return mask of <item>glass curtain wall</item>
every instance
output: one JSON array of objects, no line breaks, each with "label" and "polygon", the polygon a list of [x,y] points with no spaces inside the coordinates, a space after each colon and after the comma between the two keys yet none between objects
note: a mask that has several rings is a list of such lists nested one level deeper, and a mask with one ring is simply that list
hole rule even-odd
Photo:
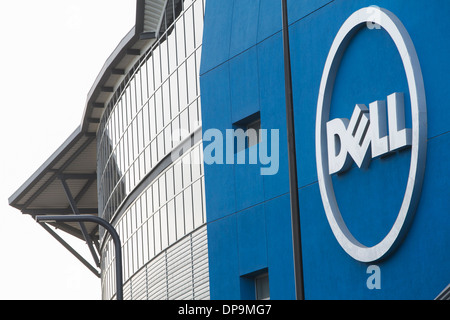
[{"label": "glass curtain wall", "polygon": [[[199,74],[205,0],[168,0],[157,41],[127,76],[110,101],[101,120],[98,135],[98,177],[99,215],[114,224],[121,237],[123,248],[124,280],[129,287],[129,298],[133,298],[131,284],[136,276],[151,267],[152,261],[167,254],[172,245],[206,232],[205,221],[203,168],[201,140],[180,157],[168,162],[172,151],[201,127]],[[193,281],[188,287],[187,297],[209,298],[208,277],[203,274],[209,269],[204,266],[206,259],[194,259],[193,253],[195,248],[204,256],[206,243],[197,248],[191,240],[189,249],[182,253],[187,256],[186,261],[192,270],[197,270],[200,274],[187,276],[193,279],[201,279],[198,286]],[[102,286],[104,299],[112,299],[115,293],[114,256],[113,243],[102,233]],[[170,299],[170,288],[166,287],[165,294],[150,296],[151,279],[145,280],[146,294],[139,293],[144,298]],[[157,167],[162,172],[150,182],[148,177]],[[138,186],[142,189],[142,184],[148,184],[138,195],[134,195]],[[171,266],[166,264],[162,277]],[[129,206],[131,194],[134,199]]]}]

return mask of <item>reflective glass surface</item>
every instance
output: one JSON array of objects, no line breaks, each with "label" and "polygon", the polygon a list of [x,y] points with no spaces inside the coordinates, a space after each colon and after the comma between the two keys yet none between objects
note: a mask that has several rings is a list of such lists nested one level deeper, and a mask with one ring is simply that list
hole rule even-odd
[{"label": "reflective glass surface", "polygon": [[[201,141],[193,146],[180,157],[172,162],[167,162],[167,157],[184,139],[201,127],[199,74],[205,0],[169,0],[163,18],[159,37],[152,47],[126,77],[114,94],[102,117],[98,133],[98,173],[99,216],[114,223],[122,242],[124,282],[129,286],[169,250],[199,231],[206,221],[204,198],[204,185]],[[115,293],[114,247],[111,240],[102,234],[102,290],[104,299],[112,299]],[[147,179],[155,168],[162,171],[153,180]],[[194,247],[192,242],[190,247],[186,247],[179,254],[191,253]],[[207,279],[208,268],[203,268],[201,279]],[[206,241],[197,249],[207,253]],[[166,268],[172,268],[172,264],[166,261]],[[203,280],[201,287],[204,292],[205,284]],[[192,293],[197,285],[192,283]],[[137,186],[141,190],[136,197]],[[132,204],[128,197],[132,194]]]}]

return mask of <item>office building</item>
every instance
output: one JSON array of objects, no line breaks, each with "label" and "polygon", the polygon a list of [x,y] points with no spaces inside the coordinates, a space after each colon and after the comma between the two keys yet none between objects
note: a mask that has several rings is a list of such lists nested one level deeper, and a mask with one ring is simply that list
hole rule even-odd
[{"label": "office building", "polygon": [[[114,225],[122,240],[125,299],[296,299],[300,293],[306,299],[449,299],[450,241],[449,161],[450,153],[448,86],[450,43],[448,37],[450,5],[447,1],[401,0],[287,0],[294,123],[293,132],[287,128],[285,50],[282,25],[282,0],[138,0],[136,26],[126,35],[106,63],[89,93],[82,124],[66,142],[10,199],[11,205],[32,216],[54,214],[95,214]],[[84,225],[54,223],[59,228],[89,242],[97,267],[81,259],[94,273],[100,271],[103,299],[114,299],[116,292],[113,244],[108,234],[88,223]],[[301,268],[294,267],[294,251],[290,186],[296,181],[300,227]],[[295,163],[289,166],[288,140],[295,136]]]}]

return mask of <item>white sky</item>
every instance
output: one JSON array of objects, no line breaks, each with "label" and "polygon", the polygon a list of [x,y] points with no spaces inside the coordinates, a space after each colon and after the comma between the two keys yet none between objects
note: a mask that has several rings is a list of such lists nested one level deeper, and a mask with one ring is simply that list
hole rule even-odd
[{"label": "white sky", "polygon": [[[29,216],[9,206],[8,199],[70,135],[80,125],[88,92],[106,60],[121,40],[135,23],[136,0],[79,0],[75,1],[47,0],[29,0],[13,1],[0,2],[0,176],[0,300],[32,300],[101,299],[101,285],[100,280]],[[87,260],[93,263],[86,244],[76,239],[74,246],[80,249]],[[66,235],[67,240],[73,242],[74,238]]]}]

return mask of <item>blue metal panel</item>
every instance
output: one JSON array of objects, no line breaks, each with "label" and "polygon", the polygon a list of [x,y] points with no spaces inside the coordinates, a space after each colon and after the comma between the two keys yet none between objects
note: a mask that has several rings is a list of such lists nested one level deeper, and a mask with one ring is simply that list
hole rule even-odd
[{"label": "blue metal panel", "polygon": [[275,34],[276,33],[281,31],[282,25],[281,5],[281,1],[265,0],[260,0],[260,10],[258,30],[258,43]]},{"label": "blue metal panel", "polygon": [[267,236],[267,254],[268,260],[269,282],[271,299],[280,300],[295,299],[294,271],[293,262],[293,255],[291,231],[290,202],[289,195],[284,195],[264,203],[265,208]]},{"label": "blue metal panel", "polygon": [[[294,99],[305,288],[306,299],[434,299],[448,283],[450,235],[450,179],[449,159],[450,155],[450,109],[445,102],[450,100],[450,88],[448,84],[450,45],[448,39],[450,2],[443,0],[432,1],[368,0],[303,1],[291,0],[289,6]],[[341,248],[331,230],[324,211],[317,181],[315,150],[315,128],[318,93],[325,61],[335,36],[346,19],[356,10],[374,4],[392,11],[404,24],[414,43],[421,63],[427,96],[428,114],[428,144],[427,165],[420,203],[409,231],[397,250],[384,260],[374,263],[380,268],[381,290],[367,288],[369,264],[356,262]],[[202,91],[203,128],[232,128],[233,122],[260,110],[262,128],[280,129],[280,170],[277,175],[261,177],[256,170],[259,166],[241,165],[224,165],[205,167],[210,246],[224,246],[230,236],[229,260],[217,250],[209,257],[212,298],[244,297],[247,284],[238,280],[242,273],[250,273],[266,267],[269,272],[271,299],[294,299],[292,251],[287,167],[284,87],[280,5],[278,1],[260,0],[259,10],[255,3],[239,3],[232,25],[244,25],[249,21],[238,21],[250,16],[253,22],[258,21],[257,42],[254,29],[250,29],[233,43],[234,52],[244,52],[237,56],[225,56],[219,49],[217,38],[231,35],[230,1],[210,0],[212,10],[207,8],[202,66],[205,72],[230,59],[229,64],[208,72],[201,77]],[[374,159],[368,169],[359,169],[355,165],[346,173],[333,178],[336,197],[347,226],[357,239],[367,245],[375,245],[386,235],[395,220],[404,192],[412,152],[407,149],[387,157]],[[407,127],[411,126],[409,94],[401,59],[393,42],[384,30],[362,29],[353,39],[346,51],[336,79],[330,119],[338,117],[350,118],[356,103],[368,104],[376,100],[384,100],[394,92],[405,92]],[[244,13],[251,6],[260,13]],[[249,253],[249,243],[256,249]],[[231,232],[232,225],[239,230]],[[234,257],[244,257],[238,261]]]},{"label": "blue metal panel", "polygon": [[301,19],[317,10],[326,5],[334,1],[335,0],[311,0],[305,1],[291,0],[287,0],[288,5],[289,25]]},{"label": "blue metal panel", "polygon": [[[206,106],[202,111],[203,120],[207,123],[203,127],[203,131],[212,128],[218,129],[224,137],[226,129],[231,127],[231,106],[230,97],[229,68],[228,63],[226,63],[204,75],[201,83],[202,99],[202,103]],[[234,167],[230,165],[213,164],[209,165],[205,164],[204,168],[205,172],[205,196],[208,200],[206,202],[207,220],[212,221],[219,219],[228,214],[235,212],[235,196]],[[211,142],[204,141],[204,148],[207,148]]]},{"label": "blue metal panel", "polygon": [[200,74],[205,73],[222,63],[228,60],[229,56],[230,46],[231,32],[234,0],[229,0],[225,1],[221,0],[210,0],[206,1],[205,14],[208,20],[206,23],[203,34],[203,42],[202,47],[207,53],[206,55],[202,55],[202,60]]},{"label": "blue metal panel", "polygon": [[241,275],[245,275],[267,267],[266,229],[264,205],[260,205],[252,207],[237,214],[237,224],[239,260],[239,269]]},{"label": "blue metal panel", "polygon": [[264,75],[259,77],[260,93],[261,128],[269,130],[275,129],[279,131],[279,152],[280,156],[279,167],[279,171],[274,175],[267,175],[263,177],[264,181],[264,193],[265,199],[271,199],[275,197],[289,192],[289,183],[286,126],[286,110],[285,105],[283,53],[282,34],[277,34],[258,45],[258,49],[259,75]]},{"label": "blue metal panel", "polygon": [[258,74],[258,63],[256,46],[241,54],[230,61],[230,74],[232,115],[233,123],[241,120],[259,111],[259,97]]},{"label": "blue metal panel", "polygon": [[[263,177],[260,173],[260,165],[254,164],[249,164],[248,163],[244,164],[234,165],[235,184],[236,200],[236,210],[238,211],[243,210],[251,206],[255,205],[264,201],[264,190]],[[249,149],[242,151],[248,154]],[[254,149],[258,146],[253,146],[252,149]],[[248,155],[246,158],[248,159]]]},{"label": "blue metal panel", "polygon": [[238,0],[234,2],[233,18],[230,49],[230,58],[255,45],[257,40],[259,10],[260,0]]},{"label": "blue metal panel", "polygon": [[240,299],[240,286],[239,259],[237,247],[237,217],[233,215],[216,221],[216,222],[208,224],[207,228],[208,234],[214,234],[212,241],[208,238],[208,250],[210,265],[210,270],[213,274],[210,278],[210,296],[212,300],[222,299],[231,300]]}]

